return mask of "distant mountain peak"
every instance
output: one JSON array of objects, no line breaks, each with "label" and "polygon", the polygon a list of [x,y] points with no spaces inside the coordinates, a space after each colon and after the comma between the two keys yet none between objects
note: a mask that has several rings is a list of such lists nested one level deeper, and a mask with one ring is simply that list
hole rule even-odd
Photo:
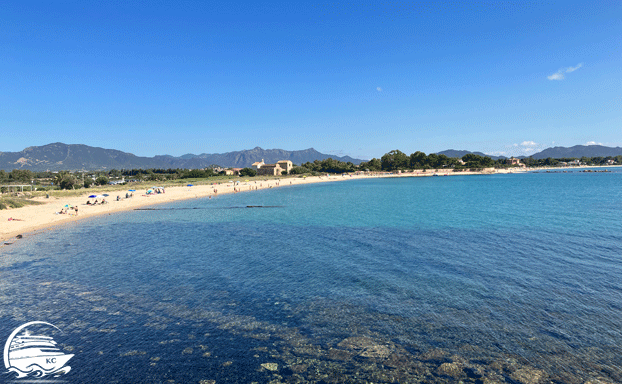
[{"label": "distant mountain peak", "polygon": [[307,150],[291,151],[276,149],[265,150],[258,146],[250,150],[235,151],[219,154],[205,154],[198,155],[188,154],[178,157],[167,155],[159,155],[152,157],[141,157],[117,150],[89,146],[82,144],[66,144],[58,142],[40,146],[29,147],[19,152],[0,152],[0,169],[8,171],[15,169],[28,169],[33,171],[84,170],[92,170],[140,168],[144,169],[151,168],[180,168],[197,169],[209,167],[216,164],[226,167],[249,167],[254,162],[264,159],[266,163],[274,163],[280,160],[289,160],[298,165],[309,161],[322,160],[328,158],[357,164],[363,161],[346,156],[342,157],[320,153],[312,148]]}]

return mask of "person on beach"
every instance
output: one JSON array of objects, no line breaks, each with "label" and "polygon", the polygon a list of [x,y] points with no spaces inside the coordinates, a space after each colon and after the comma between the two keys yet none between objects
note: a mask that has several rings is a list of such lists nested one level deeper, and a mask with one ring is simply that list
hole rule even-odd
[{"label": "person on beach", "polygon": [[75,206],[74,209],[76,217],[78,214],[78,206]]},{"label": "person on beach", "polygon": [[8,221],[23,221],[22,219],[18,219],[10,217],[9,216]]}]

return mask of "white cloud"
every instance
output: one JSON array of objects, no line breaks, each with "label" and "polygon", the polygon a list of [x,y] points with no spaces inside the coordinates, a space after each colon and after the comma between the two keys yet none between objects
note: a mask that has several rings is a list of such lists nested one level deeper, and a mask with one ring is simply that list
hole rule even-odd
[{"label": "white cloud", "polygon": [[381,92],[382,90],[382,88],[380,87],[378,87],[376,88],[378,92]]},{"label": "white cloud", "polygon": [[524,147],[528,146],[530,147],[539,145],[533,141],[523,141],[520,145]]},{"label": "white cloud", "polygon": [[583,66],[583,63],[579,63],[574,67],[569,67],[560,69],[555,73],[546,77],[550,80],[562,80],[565,78],[564,73],[570,73],[575,71]]},{"label": "white cloud", "polygon": [[586,145],[588,146],[593,145],[601,145],[603,144],[598,142],[592,141],[590,141],[585,144]]},{"label": "white cloud", "polygon": [[560,72],[558,72],[546,77],[550,80],[562,80],[564,79],[564,75]]}]

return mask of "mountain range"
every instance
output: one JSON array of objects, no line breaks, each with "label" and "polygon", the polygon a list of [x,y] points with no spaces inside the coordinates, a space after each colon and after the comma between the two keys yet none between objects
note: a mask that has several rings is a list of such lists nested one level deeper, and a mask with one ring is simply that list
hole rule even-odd
[{"label": "mountain range", "polygon": [[548,148],[538,153],[531,156],[535,159],[558,158],[580,158],[584,156],[587,157],[602,157],[622,155],[622,147],[608,147],[600,145],[591,145],[587,146],[581,145],[577,145],[572,147],[558,147]]},{"label": "mountain range", "polygon": [[219,154],[188,154],[177,157],[166,155],[160,155],[152,157],[140,157],[133,154],[111,149],[107,149],[79,144],[52,143],[46,145],[29,147],[19,152],[0,152],[0,169],[7,171],[15,169],[27,169],[33,171],[85,170],[134,169],[161,168],[165,169],[172,168],[200,169],[216,165],[227,167],[249,167],[252,163],[263,160],[267,163],[275,163],[280,160],[290,160],[295,164],[299,165],[306,162],[331,158],[336,160],[358,164],[363,161],[346,156],[342,157],[320,153],[312,148],[304,150],[290,151],[279,149],[270,149],[266,150],[259,147],[248,150],[237,151]]},{"label": "mountain range", "polygon": [[[515,156],[520,159],[530,157],[536,159],[557,158],[576,158],[578,159],[582,157],[602,157],[622,155],[622,147],[608,147],[600,145],[578,145],[570,147],[554,147],[545,149],[542,151],[529,156]],[[495,156],[489,155],[479,152],[472,152],[465,150],[455,150],[451,149],[436,153],[438,154],[443,154],[449,157],[461,157],[467,154],[471,153],[482,156],[488,156],[494,160],[507,158],[503,156]]]},{"label": "mountain range", "polygon": [[[7,171],[15,169],[27,169],[33,171],[86,170],[173,168],[199,169],[217,165],[225,167],[249,167],[254,162],[263,160],[267,163],[274,163],[280,160],[291,160],[295,165],[328,158],[358,164],[364,161],[346,156],[342,157],[320,153],[312,148],[304,150],[290,151],[279,149],[263,149],[259,147],[248,150],[236,151],[218,154],[188,154],[181,156],[160,155],[152,157],[140,157],[133,154],[111,149],[107,149],[79,144],[52,143],[46,145],[29,147],[19,152],[0,152],[0,169]],[[557,158],[605,157],[622,155],[622,148],[597,145],[578,145],[571,147],[560,147],[548,148],[530,156],[536,159]],[[469,153],[490,157],[496,160],[503,157],[493,156],[478,152],[451,149],[436,153],[452,157],[461,157]]]},{"label": "mountain range", "polygon": [[465,150],[456,150],[451,149],[435,153],[439,155],[443,154],[447,156],[447,157],[454,158],[461,158],[465,155],[468,154],[474,154],[476,155],[489,157],[495,160],[502,158],[506,158],[504,157],[494,156],[485,154],[481,152],[473,152]]}]

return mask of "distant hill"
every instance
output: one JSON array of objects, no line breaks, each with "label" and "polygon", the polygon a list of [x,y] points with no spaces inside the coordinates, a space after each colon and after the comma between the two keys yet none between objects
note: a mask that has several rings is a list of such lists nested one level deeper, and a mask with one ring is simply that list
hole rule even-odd
[{"label": "distant hill", "polygon": [[476,155],[489,157],[495,160],[502,158],[506,158],[502,156],[501,157],[497,156],[488,155],[481,152],[473,152],[465,150],[456,150],[451,149],[435,153],[439,155],[442,154],[448,156],[446,157],[461,158],[467,154],[474,154]]},{"label": "distant hill", "polygon": [[531,156],[535,159],[558,158],[580,158],[584,156],[587,157],[602,157],[622,155],[622,147],[609,147],[598,145],[591,145],[587,146],[583,145],[577,145],[572,147],[560,147],[548,148]]},{"label": "distant hill", "polygon": [[[602,157],[622,155],[622,147],[608,147],[600,145],[591,145],[587,146],[583,145],[577,145],[572,147],[558,147],[548,148],[542,151],[529,156],[516,156],[516,158],[522,159],[526,157],[531,157],[535,159],[558,158],[580,158],[584,156],[587,157]],[[437,154],[443,154],[449,157],[458,157],[460,158],[467,154],[471,153],[482,156],[488,156],[494,160],[507,158],[503,156],[493,156],[478,152],[473,152],[465,150],[456,150],[450,149],[441,152],[437,152]]]},{"label": "distant hill", "polygon": [[85,170],[168,168],[186,168],[191,169],[204,168],[216,164],[225,167],[248,167],[254,162],[263,160],[267,163],[274,163],[279,160],[290,160],[295,164],[300,164],[308,161],[321,160],[328,158],[358,164],[364,160],[352,158],[348,156],[340,157],[321,153],[312,148],[298,151],[288,151],[280,149],[273,149],[265,150],[259,147],[253,149],[217,154],[203,154],[199,155],[189,154],[178,157],[167,155],[162,155],[151,157],[140,157],[133,154],[111,149],[107,149],[79,144],[52,143],[47,145],[29,147],[19,152],[0,152],[0,169],[7,171],[15,169],[26,169],[34,171]]}]

